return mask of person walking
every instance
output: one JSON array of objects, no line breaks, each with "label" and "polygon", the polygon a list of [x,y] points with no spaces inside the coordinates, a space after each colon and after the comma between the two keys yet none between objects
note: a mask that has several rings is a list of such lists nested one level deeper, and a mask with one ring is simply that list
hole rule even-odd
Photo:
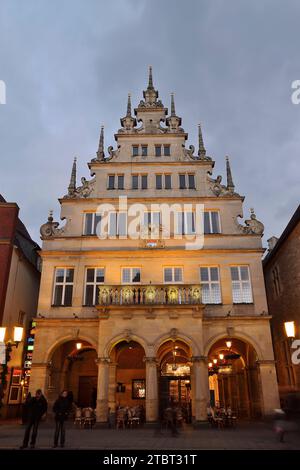
[{"label": "person walking", "polygon": [[25,400],[23,404],[22,405],[22,412],[21,417],[22,421],[22,425],[24,425],[28,423],[28,407],[32,397],[30,391],[27,395]]},{"label": "person walking", "polygon": [[30,448],[34,449],[35,445],[38,431],[39,424],[42,417],[47,411],[47,401],[43,395],[41,389],[37,389],[35,395],[35,397],[31,398],[28,403],[27,407],[28,413],[28,418],[27,425],[25,431],[23,443],[21,449],[27,448],[29,442],[31,430],[32,430],[30,445]]},{"label": "person walking", "polygon": [[55,420],[56,424],[54,438],[54,448],[58,447],[59,436],[60,438],[60,443],[61,447],[64,447],[65,441],[65,421],[67,420],[69,413],[71,409],[71,405],[67,390],[64,390],[60,395],[54,404],[53,409],[54,414],[55,412]]}]

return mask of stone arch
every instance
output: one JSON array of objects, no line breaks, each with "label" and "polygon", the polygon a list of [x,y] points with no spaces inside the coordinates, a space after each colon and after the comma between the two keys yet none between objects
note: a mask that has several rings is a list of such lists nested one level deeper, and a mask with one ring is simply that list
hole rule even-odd
[{"label": "stone arch", "polygon": [[[256,341],[250,335],[238,331],[234,331],[234,332],[235,333],[230,335],[234,340],[234,338],[239,339],[245,342],[247,342],[253,347],[257,354],[259,360],[263,360],[264,359],[262,351],[260,347]],[[214,344],[215,343],[222,338],[226,339],[230,336],[225,333],[219,333],[209,338],[207,342],[205,343],[204,348],[204,355],[207,356],[211,348]]]},{"label": "stone arch", "polygon": [[162,344],[168,341],[173,339],[173,338],[179,341],[181,341],[187,344],[190,348],[192,352],[192,355],[196,356],[200,355],[200,351],[199,347],[195,341],[194,339],[189,336],[186,335],[179,331],[173,337],[171,332],[162,335],[158,337],[157,338],[154,343],[154,355],[156,356],[160,347],[162,346]]},{"label": "stone arch", "polygon": [[95,339],[90,336],[85,334],[81,334],[77,336],[69,334],[69,335],[62,336],[55,341],[47,350],[45,353],[45,362],[48,363],[56,350],[59,347],[65,343],[69,341],[81,341],[79,340],[85,341],[90,344],[90,346],[96,350],[97,352],[97,345],[95,341]]},{"label": "stone arch", "polygon": [[100,355],[102,355],[105,357],[109,357],[112,351],[117,344],[123,341],[130,342],[130,341],[134,341],[140,344],[143,348],[147,357],[150,353],[150,350],[149,345],[146,340],[142,337],[130,332],[131,333],[128,333],[124,332],[118,335],[117,335],[109,340],[100,352]]}]

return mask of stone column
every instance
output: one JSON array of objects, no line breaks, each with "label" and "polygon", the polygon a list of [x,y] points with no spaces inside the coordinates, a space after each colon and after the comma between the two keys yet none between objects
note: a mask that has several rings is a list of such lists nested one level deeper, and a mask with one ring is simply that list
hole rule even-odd
[{"label": "stone column", "polygon": [[280,408],[280,405],[277,380],[275,365],[275,360],[262,360],[258,361],[258,365],[260,374],[261,392],[262,406],[262,411],[264,416],[272,415],[275,408]]},{"label": "stone column", "polygon": [[110,359],[107,357],[99,357],[95,360],[98,366],[98,374],[97,395],[97,399],[96,416],[97,422],[103,423],[107,423],[108,419],[108,403],[109,381],[109,365]]},{"label": "stone column", "polygon": [[30,393],[31,392],[32,396],[34,396],[37,389],[41,389],[44,395],[47,396],[48,388],[49,383],[47,383],[49,379],[48,380],[49,374],[49,364],[45,363],[34,363],[32,364],[30,381],[29,388]]},{"label": "stone column", "polygon": [[146,422],[154,422],[158,420],[158,391],[157,368],[156,357],[145,357],[146,369]]},{"label": "stone column", "polygon": [[115,362],[110,362],[109,365],[109,375],[108,396],[108,406],[113,414],[116,410],[116,373],[117,363]]},{"label": "stone column", "polygon": [[195,356],[192,357],[194,376],[194,382],[195,390],[194,394],[195,408],[195,421],[207,421],[207,406],[209,395],[209,384],[207,364],[207,356]]}]

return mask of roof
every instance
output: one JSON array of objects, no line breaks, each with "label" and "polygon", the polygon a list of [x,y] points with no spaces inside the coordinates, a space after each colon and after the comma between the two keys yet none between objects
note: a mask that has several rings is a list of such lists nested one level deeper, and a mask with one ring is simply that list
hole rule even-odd
[{"label": "roof", "polygon": [[289,222],[278,240],[274,248],[271,251],[270,250],[266,256],[263,261],[263,265],[265,268],[267,264],[271,261],[292,232],[300,221],[300,205],[299,205]]},{"label": "roof", "polygon": [[[14,239],[14,243],[19,249],[25,258],[36,268],[37,268],[38,253],[36,252],[41,249],[38,244],[32,239],[30,235],[22,221],[18,217],[16,227],[15,235]],[[7,202],[0,193],[0,202],[5,203]]]}]

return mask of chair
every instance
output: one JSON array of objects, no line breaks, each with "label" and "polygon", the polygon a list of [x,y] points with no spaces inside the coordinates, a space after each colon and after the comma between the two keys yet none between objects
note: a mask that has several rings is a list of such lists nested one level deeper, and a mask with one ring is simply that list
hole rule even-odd
[{"label": "chair", "polygon": [[141,420],[139,407],[133,407],[128,410],[128,426],[132,428],[135,427],[139,426]]},{"label": "chair", "polygon": [[116,421],[116,428],[118,429],[122,427],[124,430],[126,426],[126,420],[127,416],[126,415],[126,410],[123,408],[121,408],[117,410]]},{"label": "chair", "polygon": [[74,425],[77,426],[79,425],[80,429],[81,428],[83,424],[82,409],[76,407],[75,411],[74,420]]},{"label": "chair", "polygon": [[92,408],[88,407],[83,409],[83,427],[85,428],[87,427],[91,429],[95,423],[95,416],[94,411]]}]

